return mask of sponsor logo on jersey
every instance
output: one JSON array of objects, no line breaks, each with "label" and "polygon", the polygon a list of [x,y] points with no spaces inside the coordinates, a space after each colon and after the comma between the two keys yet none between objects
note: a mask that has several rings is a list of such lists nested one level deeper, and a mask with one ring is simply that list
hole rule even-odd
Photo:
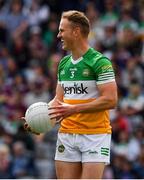
[{"label": "sponsor logo on jersey", "polygon": [[83,83],[77,84],[79,83],[74,83],[73,86],[65,86],[63,83],[62,86],[64,90],[64,94],[88,94],[88,90],[87,92],[88,87],[84,87]]}]

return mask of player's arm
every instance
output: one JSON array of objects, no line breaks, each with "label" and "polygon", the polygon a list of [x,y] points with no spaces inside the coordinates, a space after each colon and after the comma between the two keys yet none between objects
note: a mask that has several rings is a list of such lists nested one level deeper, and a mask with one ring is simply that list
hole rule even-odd
[{"label": "player's arm", "polygon": [[100,111],[109,109],[113,109],[116,106],[117,102],[117,86],[115,81],[115,77],[112,65],[110,61],[106,58],[100,58],[95,65],[94,69],[95,71],[97,87],[99,92],[99,96],[93,101],[85,104],[79,105],[78,104],[77,111],[80,112],[84,112],[88,111],[89,112],[96,111]]},{"label": "player's arm", "polygon": [[63,96],[64,94],[63,89],[59,83],[58,82],[56,89],[56,94],[54,98],[47,104],[50,106],[54,106],[58,105],[59,100],[60,101],[63,102]]},{"label": "player's arm", "polygon": [[30,132],[36,135],[40,135],[41,134],[37,132],[31,129],[31,128],[28,124],[25,119],[25,117],[21,117],[21,120],[24,121],[23,129],[24,127],[25,131]]},{"label": "player's arm", "polygon": [[99,94],[100,94],[98,98],[97,99],[93,101],[88,103],[80,104],[76,105],[76,107],[75,107],[77,112],[89,112],[105,110],[110,109],[116,108],[115,107],[117,103],[117,86],[115,82],[115,81],[112,82],[99,85],[98,86]]}]

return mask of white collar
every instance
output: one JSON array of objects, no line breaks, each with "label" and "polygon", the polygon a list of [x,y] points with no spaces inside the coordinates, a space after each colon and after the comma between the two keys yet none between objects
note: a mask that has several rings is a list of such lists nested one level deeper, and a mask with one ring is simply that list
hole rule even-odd
[{"label": "white collar", "polygon": [[73,64],[77,64],[78,63],[82,60],[83,60],[83,57],[78,58],[77,60],[73,60],[72,55],[71,57],[71,61]]}]

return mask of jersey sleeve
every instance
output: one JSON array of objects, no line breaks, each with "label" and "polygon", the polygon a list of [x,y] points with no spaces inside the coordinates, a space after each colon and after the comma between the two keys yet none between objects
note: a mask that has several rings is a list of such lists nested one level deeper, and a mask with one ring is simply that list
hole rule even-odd
[{"label": "jersey sleeve", "polygon": [[99,84],[97,85],[102,84],[115,81],[115,76],[112,64],[107,58],[103,57],[99,59],[96,64],[95,69],[96,79],[96,83]]},{"label": "jersey sleeve", "polygon": [[60,63],[58,66],[57,79],[57,83],[60,84],[60,73],[59,75],[60,69]]},{"label": "jersey sleeve", "polygon": [[64,67],[66,63],[70,57],[72,55],[68,55],[63,58],[61,60],[58,66],[58,70],[57,74],[58,84],[60,84],[61,80],[61,76],[64,72]]},{"label": "jersey sleeve", "polygon": [[61,80],[61,76],[60,76],[62,69],[62,60],[64,59],[62,59],[59,64],[58,66],[57,79],[58,79],[57,83],[60,84]]}]

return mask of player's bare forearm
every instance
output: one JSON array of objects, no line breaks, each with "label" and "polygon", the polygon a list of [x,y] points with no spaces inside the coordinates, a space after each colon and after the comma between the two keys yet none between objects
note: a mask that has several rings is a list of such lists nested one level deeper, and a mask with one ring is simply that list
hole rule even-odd
[{"label": "player's bare forearm", "polygon": [[114,108],[116,106],[117,102],[117,96],[114,97],[114,95],[112,98],[104,96],[102,96],[93,101],[88,103],[78,104],[72,105],[60,102],[58,106],[50,107],[50,109],[54,109],[54,112],[51,113],[51,118],[64,118],[71,115],[76,113],[87,112],[93,112],[105,110]]},{"label": "player's bare forearm", "polygon": [[103,85],[99,85],[98,87],[100,96],[95,100],[91,102],[83,104],[80,104],[75,107],[78,113],[79,112],[87,112],[100,111],[110,109],[116,108],[115,107],[117,103],[117,87],[115,82],[110,82],[112,83],[108,83]]},{"label": "player's bare forearm", "polygon": [[97,99],[91,102],[82,104],[78,104],[74,107],[77,113],[82,112],[93,112],[100,111],[110,109],[116,108],[115,107],[117,103],[117,99],[116,97],[114,98],[110,98],[103,96],[102,96]]}]

